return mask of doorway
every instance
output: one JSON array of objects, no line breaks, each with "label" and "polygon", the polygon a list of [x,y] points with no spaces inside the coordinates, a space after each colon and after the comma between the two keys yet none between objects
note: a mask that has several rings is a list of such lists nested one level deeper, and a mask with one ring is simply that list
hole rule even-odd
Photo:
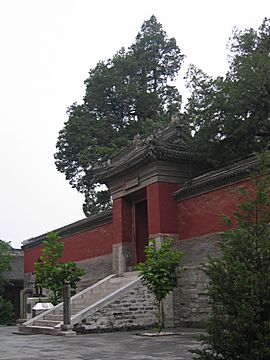
[{"label": "doorway", "polygon": [[134,203],[134,253],[135,257],[134,259],[135,264],[146,260],[146,257],[144,251],[145,248],[148,244],[148,220],[147,205],[147,201],[145,198],[145,200],[137,202]]}]

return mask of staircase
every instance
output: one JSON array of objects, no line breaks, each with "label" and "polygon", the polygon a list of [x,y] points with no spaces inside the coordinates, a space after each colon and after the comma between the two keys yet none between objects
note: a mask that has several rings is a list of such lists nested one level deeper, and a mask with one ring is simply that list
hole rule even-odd
[{"label": "staircase", "polygon": [[[91,315],[109,305],[116,300],[122,297],[136,287],[140,286],[141,282],[137,272],[128,272],[121,276],[113,274],[78,293],[71,298],[71,328]],[[61,326],[63,323],[63,303],[60,303],[53,308],[44,312],[41,314],[18,326],[18,332],[24,334],[38,334],[61,335],[66,335],[69,333],[61,330]]]}]

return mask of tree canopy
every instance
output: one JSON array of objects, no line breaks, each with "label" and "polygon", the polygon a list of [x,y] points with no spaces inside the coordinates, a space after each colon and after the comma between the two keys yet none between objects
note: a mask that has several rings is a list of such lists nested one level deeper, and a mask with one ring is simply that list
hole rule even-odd
[{"label": "tree canopy", "polygon": [[133,44],[126,51],[123,47],[110,59],[106,61],[100,61],[94,68],[89,71],[89,77],[85,80],[86,90],[82,104],[73,103],[68,110],[68,120],[59,134],[55,157],[57,169],[65,175],[70,184],[80,192],[85,194],[85,202],[83,208],[86,215],[92,214],[108,208],[110,204],[108,191],[102,190],[97,190],[97,183],[94,176],[96,168],[127,146],[137,133],[148,134],[155,128],[167,122],[172,114],[180,111],[181,103],[181,97],[177,89],[172,83],[178,73],[184,57],[176,43],[175,38],[169,38],[156,18],[152,16],[149,20],[144,22]]},{"label": "tree canopy", "polygon": [[[174,38],[169,38],[156,18],[152,16],[149,20],[144,22],[134,42],[127,50],[122,48],[110,59],[100,62],[89,72],[89,76],[85,81],[86,90],[82,104],[73,103],[68,110],[68,120],[59,134],[55,157],[57,169],[64,174],[72,186],[85,195],[84,211],[87,216],[106,209],[110,206],[110,197],[107,190],[101,190],[95,178],[95,169],[118,153],[129,144],[136,134],[147,135],[156,128],[167,123],[173,113],[179,113],[181,109],[181,95],[172,81],[176,78],[184,58]],[[260,149],[263,137],[269,140],[270,128],[270,19],[265,18],[258,29],[234,30],[228,44],[229,54],[229,68],[225,76],[212,77],[191,64],[187,76],[187,86],[191,93],[181,117],[182,123],[191,133],[190,144],[194,156],[217,166],[242,157]]]},{"label": "tree canopy", "polygon": [[191,128],[194,133],[192,145],[198,156],[205,158],[214,164],[219,164],[248,155],[259,147],[258,136],[269,136],[270,132],[270,19],[265,19],[258,30],[250,29],[242,31],[235,29],[228,45],[230,51],[229,62],[229,69],[225,77],[212,78],[196,67],[191,66],[188,75],[188,85],[192,92],[186,107],[185,120]]},{"label": "tree canopy", "polygon": [[9,243],[6,242],[2,240],[0,240],[0,275],[2,271],[5,271],[10,270],[11,266],[10,264],[11,256],[11,249]]},{"label": "tree canopy", "polygon": [[8,283],[4,276],[3,277],[3,272],[11,270],[11,248],[8,242],[6,242],[2,240],[0,240],[0,325],[13,325],[14,323],[14,310],[11,301],[3,299],[3,296],[5,288]]},{"label": "tree canopy", "polygon": [[0,240],[0,299],[4,288],[5,283],[6,285],[6,280],[2,277],[3,272],[11,270],[11,249],[9,243],[6,242],[2,240]]}]

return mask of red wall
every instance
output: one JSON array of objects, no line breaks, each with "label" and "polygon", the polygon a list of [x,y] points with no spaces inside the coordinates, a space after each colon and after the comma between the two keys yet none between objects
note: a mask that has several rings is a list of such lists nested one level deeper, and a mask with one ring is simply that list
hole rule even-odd
[{"label": "red wall", "polygon": [[132,204],[128,199],[122,198],[118,198],[113,201],[113,221],[114,239],[114,243],[118,243],[131,242],[132,240]]},{"label": "red wall", "polygon": [[173,193],[179,189],[179,185],[174,183],[161,182],[157,182],[152,184],[147,187],[147,195],[148,215],[148,219],[149,235],[152,235],[161,233],[174,234],[178,233],[177,219],[176,215],[177,211],[177,206],[176,202],[173,198]]},{"label": "red wall", "polygon": [[[251,183],[247,180],[231,185],[227,186],[177,202],[173,199],[172,195],[178,188],[177,184],[161,182],[152,184],[147,187],[148,227],[150,236],[161,233],[170,234],[179,234],[180,239],[186,239],[224,230],[225,228],[220,219],[220,214],[230,215],[236,208],[238,196],[233,190],[241,186],[251,188]],[[131,233],[132,220],[131,203],[125,199],[114,199],[113,216],[113,223],[108,224],[64,238],[63,238],[65,246],[62,261],[78,261],[112,253],[112,245],[116,243],[131,241]],[[24,268],[26,273],[34,271],[34,265],[41,253],[41,245],[34,248],[24,250]]]},{"label": "red wall", "polygon": [[[113,237],[113,230],[112,223],[109,223],[90,230],[75,234],[65,238],[63,238],[64,242],[64,248],[63,257],[60,259],[63,261],[78,261],[112,253]],[[34,264],[37,260],[41,253],[42,245],[33,248],[24,250],[24,272],[26,273],[34,271]]]},{"label": "red wall", "polygon": [[178,202],[178,213],[179,235],[180,239],[185,239],[225,230],[226,228],[221,220],[221,214],[230,215],[237,208],[238,196],[233,190],[234,190],[240,187],[245,187],[251,189],[251,183],[247,180],[231,185],[229,185],[213,191],[186,199]]}]

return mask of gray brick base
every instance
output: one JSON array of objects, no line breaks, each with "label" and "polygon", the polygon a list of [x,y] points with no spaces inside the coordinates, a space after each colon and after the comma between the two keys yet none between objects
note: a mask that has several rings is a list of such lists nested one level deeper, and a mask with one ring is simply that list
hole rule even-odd
[{"label": "gray brick base", "polygon": [[200,325],[208,317],[211,307],[208,300],[207,291],[208,279],[204,273],[200,269],[200,265],[207,262],[209,255],[218,256],[219,252],[218,242],[222,240],[220,234],[212,234],[205,236],[184,240],[180,240],[176,242],[175,246],[183,251],[185,254],[182,261],[182,264],[186,269],[179,281],[179,285],[173,292],[174,322],[174,326],[186,326],[195,327]]},{"label": "gray brick base", "polygon": [[142,328],[147,328],[156,326],[156,320],[157,308],[154,299],[145,286],[141,286],[130,291],[129,293],[93,315],[89,317],[81,323],[76,326],[76,331],[83,333],[103,331],[107,331]]}]

